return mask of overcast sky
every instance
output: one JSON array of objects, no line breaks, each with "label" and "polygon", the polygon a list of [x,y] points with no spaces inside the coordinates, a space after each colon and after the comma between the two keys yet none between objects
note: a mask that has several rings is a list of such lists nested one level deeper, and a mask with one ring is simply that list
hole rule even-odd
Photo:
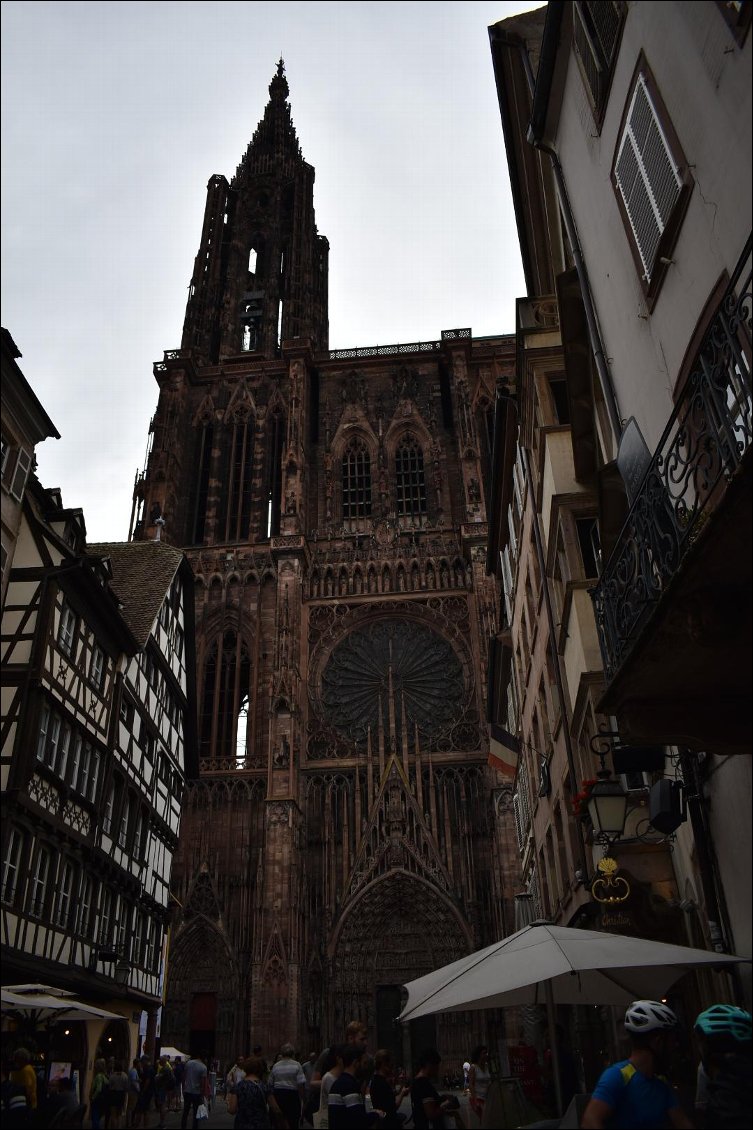
[{"label": "overcast sky", "polygon": [[332,3],[254,2],[48,3],[8,0],[2,4],[2,321],[22,353],[21,368],[63,437],[38,446],[39,477],[45,486],[61,486],[65,505],[83,507],[90,541],[127,538],[134,475],[143,465],[148,427],[158,399],[151,364],[180,343],[187,291],[201,231],[207,180],[216,172],[231,178],[268,101],[268,86],[280,55],[284,56],[292,113],[304,158],[316,168],[315,203],[318,230],[330,239],[330,347],[335,348],[437,339],[443,329],[469,325],[476,336],[513,331],[514,301],[524,290],[487,30],[488,25],[537,3]]}]

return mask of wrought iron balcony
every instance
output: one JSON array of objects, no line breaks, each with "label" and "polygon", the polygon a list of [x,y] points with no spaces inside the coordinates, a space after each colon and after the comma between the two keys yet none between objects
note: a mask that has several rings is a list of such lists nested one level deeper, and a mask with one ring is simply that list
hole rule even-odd
[{"label": "wrought iron balcony", "polygon": [[751,444],[751,244],[749,240],[711,325],[704,338],[688,378],[634,500],[614,550],[592,595],[606,677],[610,682],[630,652],[638,636],[731,481]]}]

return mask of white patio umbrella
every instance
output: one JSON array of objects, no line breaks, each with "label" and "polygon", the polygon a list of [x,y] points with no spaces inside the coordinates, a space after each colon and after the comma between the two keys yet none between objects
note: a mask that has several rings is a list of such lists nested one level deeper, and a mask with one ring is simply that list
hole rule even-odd
[{"label": "white patio umbrella", "polygon": [[75,997],[76,993],[53,986],[37,983],[32,984],[10,985],[4,987],[4,989],[14,994],[19,995],[29,994],[36,995],[48,995],[58,997]]},{"label": "white patio umbrella", "polygon": [[174,1047],[170,1046],[162,1046],[160,1050],[160,1055],[167,1056],[171,1059],[178,1057],[186,1061],[192,1057]]},{"label": "white patio umbrella", "polygon": [[2,987],[1,1003],[3,1013],[19,1014],[38,1023],[48,1023],[56,1019],[65,1020],[124,1019],[123,1016],[76,1000],[69,996],[62,997],[47,995],[16,994]]},{"label": "white patio umbrella", "polygon": [[409,999],[398,1020],[404,1022],[435,1013],[511,1006],[546,1004],[558,1105],[562,1102],[555,1042],[553,1004],[610,1005],[626,1007],[633,999],[659,999],[689,968],[703,966],[726,967],[752,959],[627,936],[563,927],[537,922],[496,943],[406,984]]}]

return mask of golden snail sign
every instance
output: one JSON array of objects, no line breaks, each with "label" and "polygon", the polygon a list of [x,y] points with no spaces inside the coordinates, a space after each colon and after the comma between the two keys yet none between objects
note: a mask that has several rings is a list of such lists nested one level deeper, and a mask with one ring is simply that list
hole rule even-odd
[{"label": "golden snail sign", "polygon": [[607,904],[621,903],[627,900],[630,895],[630,887],[627,880],[616,874],[619,869],[617,861],[606,855],[596,864],[601,876],[593,881],[591,887],[591,894],[594,900],[600,903]]}]

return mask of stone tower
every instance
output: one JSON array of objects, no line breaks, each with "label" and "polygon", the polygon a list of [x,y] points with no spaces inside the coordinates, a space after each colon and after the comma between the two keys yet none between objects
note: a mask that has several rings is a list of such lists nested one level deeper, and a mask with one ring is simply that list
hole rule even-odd
[{"label": "stone tower", "polygon": [[174,909],[162,1036],[167,1043],[208,1050],[225,1060],[259,1042],[268,1054],[289,1038],[304,1052],[343,1037],[345,1024],[357,1016],[367,1021],[371,1047],[391,1046],[401,1063],[421,1044],[436,1042],[447,1062],[464,1059],[480,1025],[478,1014],[424,1022],[405,1034],[394,1026],[403,983],[509,932],[517,863],[510,795],[487,765],[486,676],[489,639],[497,633],[498,591],[485,573],[486,500],[495,392],[513,370],[514,339],[503,336],[473,340],[470,330],[445,331],[437,342],[329,351],[327,309],[328,243],[316,230],[313,206],[314,171],[302,158],[286,100],[288,85],[280,62],[266,111],[232,182],[212,177],[180,348],[154,367],[160,390],[146,472],[136,480],[134,537],[162,536],[184,548],[195,570],[200,777],[188,787],[173,874]]}]

